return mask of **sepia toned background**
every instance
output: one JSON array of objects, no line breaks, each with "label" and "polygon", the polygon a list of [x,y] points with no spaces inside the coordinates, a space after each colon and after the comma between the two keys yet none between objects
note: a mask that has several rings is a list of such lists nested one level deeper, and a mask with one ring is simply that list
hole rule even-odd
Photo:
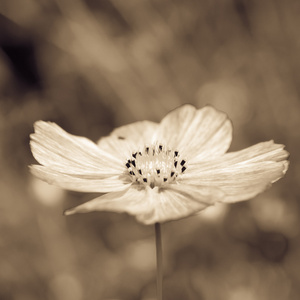
[{"label": "sepia toned background", "polygon": [[274,139],[276,143],[284,144],[291,155],[289,172],[269,190],[250,201],[229,205],[218,205],[196,216],[163,225],[164,267],[164,300],[280,300],[284,299],[297,300],[300,296],[300,215],[298,182],[300,175],[300,48],[300,5],[299,1],[261,0],[189,0],[185,1],[171,0],[40,0],[0,0],[0,279],[0,300],[7,300],[97,300],[155,300],[155,251],[153,226],[140,225],[129,215],[104,212],[64,217],[62,213],[65,209],[92,199],[94,195],[63,191],[32,178],[28,171],[28,165],[35,162],[29,149],[29,134],[33,132],[33,123],[37,120],[53,120],[70,133],[85,136],[95,141],[118,126],[144,119],[158,121],[170,110],[184,103],[191,103],[198,107],[210,104],[226,112],[233,121],[234,135],[230,151],[238,150],[259,142]]}]

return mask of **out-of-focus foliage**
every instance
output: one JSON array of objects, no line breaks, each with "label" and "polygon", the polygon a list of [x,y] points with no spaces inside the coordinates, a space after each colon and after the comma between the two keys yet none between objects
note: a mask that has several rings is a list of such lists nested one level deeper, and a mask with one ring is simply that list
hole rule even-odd
[{"label": "out-of-focus foliage", "polygon": [[1,168],[0,237],[0,300],[24,300],[31,299],[71,300],[97,299],[148,300],[155,299],[155,256],[153,228],[138,224],[131,216],[109,213],[94,213],[69,217],[62,216],[62,210],[92,198],[92,195],[66,192],[37,181],[28,174],[27,165],[34,162],[28,144],[33,122],[40,119],[55,121],[67,131],[96,140],[116,126],[142,119],[159,120],[172,108],[187,102],[200,107],[208,103],[228,113],[234,124],[234,138],[231,150],[238,150],[258,142],[273,139],[278,143],[286,144],[291,156],[291,165],[286,177],[274,185],[272,189],[248,202],[211,208],[197,216],[163,225],[165,267],[164,300],[209,300],[300,299],[300,254],[298,186],[300,170],[300,107],[299,90],[300,82],[299,27],[300,3],[296,1],[258,0],[195,1],[121,0],[100,1],[94,0],[2,0],[0,6],[0,164]]}]

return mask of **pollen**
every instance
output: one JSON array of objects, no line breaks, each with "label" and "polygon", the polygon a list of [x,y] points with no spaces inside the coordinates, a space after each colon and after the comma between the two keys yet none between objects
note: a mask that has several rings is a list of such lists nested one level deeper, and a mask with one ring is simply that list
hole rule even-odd
[{"label": "pollen", "polygon": [[185,159],[181,159],[179,151],[175,150],[176,151],[172,150],[161,144],[157,144],[150,146],[145,146],[142,151],[137,151],[132,153],[131,157],[127,159],[125,163],[126,169],[132,180],[132,181],[145,186],[150,186],[151,188],[164,186],[168,184],[175,183],[178,176],[185,172],[187,168]]}]

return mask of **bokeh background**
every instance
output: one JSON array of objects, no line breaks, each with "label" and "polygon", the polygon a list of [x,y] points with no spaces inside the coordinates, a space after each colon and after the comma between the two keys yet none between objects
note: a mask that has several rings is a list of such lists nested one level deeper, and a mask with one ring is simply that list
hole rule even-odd
[{"label": "bokeh background", "polygon": [[298,153],[300,145],[300,34],[300,2],[273,0],[189,0],[185,1],[169,0],[39,0],[0,0],[0,198],[0,300],[29,300],[36,299],[59,300],[155,300],[155,252],[153,227],[141,225],[128,215],[105,212],[63,217],[63,210],[93,198],[93,195],[64,191],[34,179],[28,172],[28,165],[35,162],[29,149],[29,135],[33,130],[33,122],[40,119],[54,121],[71,133],[88,137],[95,141],[117,126],[144,119],[158,121],[170,110],[184,103],[191,103],[198,107],[210,104],[227,113],[234,123],[234,134],[231,152],[271,138],[285,145],[291,154],[291,164],[288,173],[268,191],[247,202],[228,205],[219,205],[196,216],[162,225],[165,263],[164,300],[258,300],[295,300],[300,298],[300,222],[299,191],[300,157]]}]

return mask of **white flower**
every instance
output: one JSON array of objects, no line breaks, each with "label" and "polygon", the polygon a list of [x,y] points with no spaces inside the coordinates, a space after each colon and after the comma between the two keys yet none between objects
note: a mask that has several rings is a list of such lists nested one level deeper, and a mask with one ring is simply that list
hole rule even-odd
[{"label": "white flower", "polygon": [[184,105],[168,113],[160,123],[142,121],[116,128],[108,137],[101,138],[97,144],[85,138],[72,135],[66,132],[54,123],[38,121],[34,125],[35,133],[31,135],[31,147],[34,157],[41,165],[30,166],[32,173],[43,180],[69,190],[84,192],[97,192],[105,194],[65,212],[68,214],[96,211],[105,211],[126,212],[136,216],[137,220],[145,224],[149,224],[177,219],[196,213],[217,202],[235,202],[250,199],[262,192],[286,173],[288,166],[288,152],[283,150],[284,146],[270,141],[260,143],[240,151],[227,153],[232,137],[232,124],[225,114],[209,106],[198,110],[190,105]]}]

